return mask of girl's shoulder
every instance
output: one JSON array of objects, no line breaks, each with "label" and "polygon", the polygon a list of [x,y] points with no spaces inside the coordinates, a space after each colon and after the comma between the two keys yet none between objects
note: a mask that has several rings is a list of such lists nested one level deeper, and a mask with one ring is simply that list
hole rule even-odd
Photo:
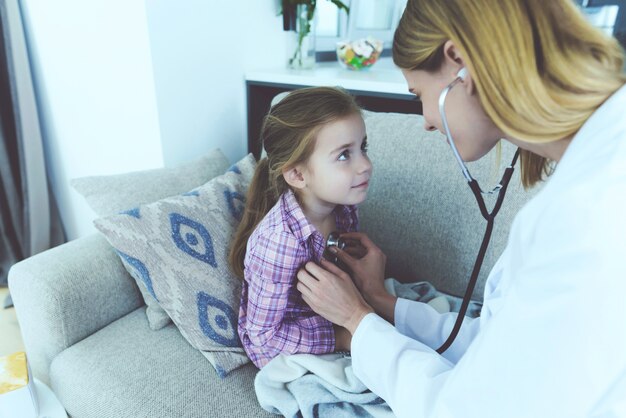
[{"label": "girl's shoulder", "polygon": [[290,229],[282,222],[274,223],[264,220],[257,227],[253,232],[248,241],[244,264],[246,270],[254,272],[259,277],[273,276],[273,272],[279,271],[294,273],[292,272],[308,258],[308,252],[306,247]]},{"label": "girl's shoulder", "polygon": [[267,216],[261,220],[261,221],[254,230],[249,239],[262,239],[272,241],[287,240],[292,236],[295,240],[295,236],[286,223],[279,218],[267,217]]},{"label": "girl's shoulder", "polygon": [[284,214],[283,216],[284,210],[283,196],[281,196],[276,203],[262,219],[254,230],[252,235],[259,234],[266,235],[281,234],[285,232],[290,232]]},{"label": "girl's shoulder", "polygon": [[259,223],[252,233],[248,241],[248,249],[251,250],[258,242],[265,246],[286,246],[295,247],[298,242],[296,235],[293,230],[290,220],[285,215],[285,209],[281,197],[278,201]]}]

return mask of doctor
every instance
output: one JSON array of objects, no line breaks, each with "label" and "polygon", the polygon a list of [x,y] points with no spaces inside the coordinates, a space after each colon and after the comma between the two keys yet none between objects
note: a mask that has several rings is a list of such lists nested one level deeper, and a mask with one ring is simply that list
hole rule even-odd
[{"label": "doctor", "polygon": [[[427,128],[444,132],[437,102],[442,91],[453,82],[445,107],[449,127],[461,157],[467,162],[481,158],[503,138],[520,147],[522,181],[527,188],[549,176],[543,190],[520,211],[513,223],[507,247],[489,275],[485,288],[483,311],[479,319],[466,319],[455,342],[442,356],[435,351],[450,334],[456,314],[439,314],[425,304],[388,296],[383,287],[385,255],[365,234],[348,234],[365,245],[369,253],[358,261],[339,249],[337,256],[353,270],[353,280],[330,263],[308,263],[298,274],[298,287],[313,310],[353,333],[351,345],[354,372],[371,390],[386,400],[398,417],[551,417],[626,417],[626,94],[623,53],[616,41],[589,25],[571,0],[409,0],[394,37],[393,59],[405,76],[409,90],[421,98]],[[462,68],[466,69],[465,78],[456,77]]]}]

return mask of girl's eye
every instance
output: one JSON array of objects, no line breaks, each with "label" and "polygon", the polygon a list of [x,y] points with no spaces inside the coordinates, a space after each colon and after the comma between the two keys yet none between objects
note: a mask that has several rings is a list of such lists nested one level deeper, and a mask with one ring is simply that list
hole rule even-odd
[{"label": "girl's eye", "polygon": [[368,144],[365,142],[363,142],[361,146],[361,150],[365,155],[368,151]]},{"label": "girl's eye", "polygon": [[350,155],[350,151],[348,150],[344,150],[338,157],[338,161],[344,161],[348,160]]}]

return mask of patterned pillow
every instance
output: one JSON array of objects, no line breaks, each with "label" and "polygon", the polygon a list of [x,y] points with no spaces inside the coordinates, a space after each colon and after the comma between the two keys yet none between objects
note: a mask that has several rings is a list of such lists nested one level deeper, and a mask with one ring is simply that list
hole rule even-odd
[{"label": "patterned pillow", "polygon": [[[160,199],[186,192],[205,183],[211,179],[223,173],[230,166],[227,158],[220,149],[215,149],[192,161],[173,167],[138,171],[114,175],[91,176],[78,178],[71,180],[71,184],[86,200],[89,205],[99,217],[112,215],[138,206],[142,204],[154,202]],[[147,307],[146,312],[150,328],[154,330],[161,329],[171,322],[170,318],[154,299],[142,281],[138,279],[137,284]]]},{"label": "patterned pillow", "polygon": [[242,215],[245,195],[253,175],[256,162],[250,153],[224,174],[185,194],[168,198],[116,215],[96,220],[95,224],[116,250],[125,266],[136,279],[143,282],[148,290],[170,317],[186,340],[209,360],[221,377],[249,361],[243,350],[237,334],[237,325],[241,286],[241,281],[231,274],[227,260],[231,239]]}]

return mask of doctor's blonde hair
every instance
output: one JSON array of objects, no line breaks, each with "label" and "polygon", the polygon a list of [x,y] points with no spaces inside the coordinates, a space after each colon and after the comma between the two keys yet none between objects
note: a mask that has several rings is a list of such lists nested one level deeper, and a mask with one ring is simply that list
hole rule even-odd
[{"label": "doctor's blonde hair", "polygon": [[[572,0],[409,0],[394,37],[393,48],[394,63],[402,69],[413,70],[437,71],[443,63],[443,45],[450,39],[460,51],[473,78],[483,108],[494,124],[508,136],[532,143],[543,143],[558,140],[575,134],[598,107],[626,82],[624,70],[624,53],[618,42],[587,22]],[[523,186],[529,187],[540,181],[549,169],[549,161],[529,151],[521,150],[521,171]]]}]

